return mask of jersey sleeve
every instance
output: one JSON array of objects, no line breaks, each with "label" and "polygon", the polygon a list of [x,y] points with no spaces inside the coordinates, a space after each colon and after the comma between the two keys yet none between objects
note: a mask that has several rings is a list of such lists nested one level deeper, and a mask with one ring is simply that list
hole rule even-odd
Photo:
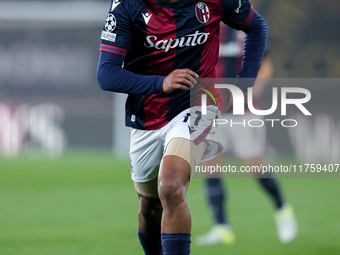
[{"label": "jersey sleeve", "polygon": [[130,17],[127,10],[123,6],[120,1],[115,0],[111,0],[111,4],[109,13],[104,23],[101,35],[101,41],[100,50],[125,56],[127,51],[130,47],[131,42],[130,21]]},{"label": "jersey sleeve", "polygon": [[247,25],[250,21],[252,17],[254,10],[248,0],[221,0],[221,4],[223,13],[223,16],[222,21],[227,25],[238,30],[243,30],[243,28],[247,26]]},{"label": "jersey sleeve", "polygon": [[251,5],[248,0],[221,0],[223,15],[222,21],[229,26],[238,30],[243,30],[246,34],[244,42],[242,65],[239,74],[236,76],[243,79],[239,79],[235,84],[243,90],[254,85],[259,70],[261,66],[262,59],[265,51],[268,35],[268,28],[266,23],[262,16],[257,13]]},{"label": "jersey sleeve", "polygon": [[133,20],[134,10],[127,9],[126,5],[122,2],[127,0],[111,0],[111,4],[109,12],[102,29],[100,44],[100,55],[97,70],[97,79],[100,86],[103,90],[129,94],[157,94],[163,92],[162,86],[164,77],[160,76],[148,76],[135,74],[123,68],[126,54],[127,54],[131,46],[131,28]]}]

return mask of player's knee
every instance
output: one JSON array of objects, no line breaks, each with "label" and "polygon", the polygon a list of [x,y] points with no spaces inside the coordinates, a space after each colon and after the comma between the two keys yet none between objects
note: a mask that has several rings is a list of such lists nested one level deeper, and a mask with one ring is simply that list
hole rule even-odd
[{"label": "player's knee", "polygon": [[160,180],[158,190],[161,202],[162,202],[163,206],[163,207],[172,208],[177,206],[183,203],[185,203],[186,199],[185,194],[185,187],[179,183],[173,180]]},{"label": "player's knee", "polygon": [[151,220],[155,218],[160,218],[162,214],[163,211],[161,203],[159,199],[157,198],[151,198],[140,196],[140,205],[139,212],[142,217],[146,220]]}]

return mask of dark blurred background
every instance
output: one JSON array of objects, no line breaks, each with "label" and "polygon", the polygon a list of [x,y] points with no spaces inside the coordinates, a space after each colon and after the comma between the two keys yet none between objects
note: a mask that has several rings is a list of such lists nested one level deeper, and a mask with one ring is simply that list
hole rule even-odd
[{"label": "dark blurred background", "polygon": [[339,27],[340,23],[340,15],[339,17],[340,5],[338,0],[316,0],[310,1],[302,0],[298,1],[288,0],[283,1],[253,0],[255,8],[266,18],[270,33],[270,41],[272,45],[272,52],[275,70],[275,77],[340,77],[340,51],[339,47],[340,39]]}]

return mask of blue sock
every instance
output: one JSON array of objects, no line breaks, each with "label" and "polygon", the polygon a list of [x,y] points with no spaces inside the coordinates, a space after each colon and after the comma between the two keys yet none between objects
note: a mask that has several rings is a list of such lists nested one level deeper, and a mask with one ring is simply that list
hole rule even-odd
[{"label": "blue sock", "polygon": [[138,236],[140,241],[140,243],[143,248],[145,255],[161,255],[163,254],[162,250],[161,241],[161,235],[160,233],[154,234],[144,234],[139,228],[138,232]]},{"label": "blue sock", "polygon": [[274,178],[269,178],[271,177],[267,178],[258,178],[258,180],[263,189],[267,192],[272,199],[277,209],[281,209],[283,206],[283,200],[280,188],[278,183],[276,179]]},{"label": "blue sock", "polygon": [[169,233],[161,233],[161,237],[163,250],[163,254],[166,255],[189,255],[190,253],[191,234],[181,233],[167,234]]},{"label": "blue sock", "polygon": [[205,180],[206,188],[206,192],[215,223],[216,224],[227,224],[228,222],[225,206],[226,194],[224,187],[224,184],[222,179],[218,178],[208,178]]}]

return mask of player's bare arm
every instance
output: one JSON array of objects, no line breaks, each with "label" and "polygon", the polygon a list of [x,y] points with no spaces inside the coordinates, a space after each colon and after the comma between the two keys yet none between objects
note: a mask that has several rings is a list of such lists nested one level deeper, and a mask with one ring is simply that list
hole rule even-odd
[{"label": "player's bare arm", "polygon": [[195,78],[199,77],[196,73],[189,69],[176,69],[163,79],[163,90],[165,93],[169,93],[177,89],[184,90],[188,90],[194,86],[197,82]]}]

